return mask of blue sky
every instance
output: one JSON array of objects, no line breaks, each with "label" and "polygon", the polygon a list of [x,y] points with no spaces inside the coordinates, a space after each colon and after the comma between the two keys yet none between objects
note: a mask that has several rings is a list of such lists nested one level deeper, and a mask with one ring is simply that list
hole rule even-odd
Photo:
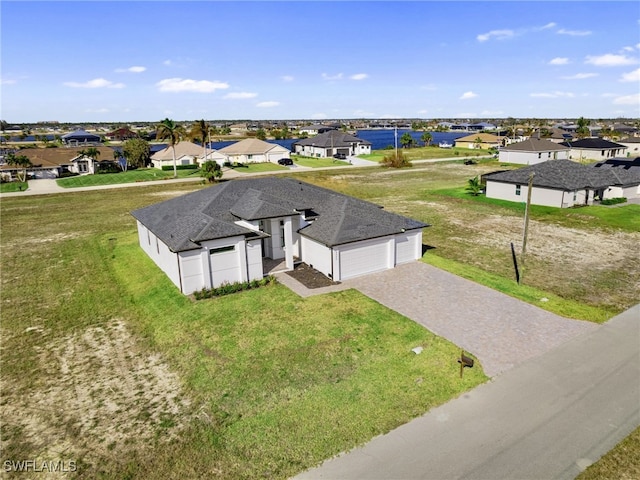
[{"label": "blue sky", "polygon": [[180,1],[41,2],[1,1],[1,117],[11,123],[55,120],[68,122],[158,121],[165,117],[181,120],[384,118],[586,118],[640,117],[640,4],[636,1],[487,1],[410,1],[322,1],[312,2]]}]

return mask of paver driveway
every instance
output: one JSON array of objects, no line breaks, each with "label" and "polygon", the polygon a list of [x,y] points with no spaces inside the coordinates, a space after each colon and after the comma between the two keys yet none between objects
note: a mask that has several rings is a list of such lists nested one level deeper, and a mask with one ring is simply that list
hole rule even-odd
[{"label": "paver driveway", "polygon": [[599,325],[584,321],[566,319],[486,287],[418,261],[378,273],[345,281],[340,287],[351,287],[357,289],[369,297],[419,323],[434,333],[449,340],[477,357],[487,375],[493,377],[528,359],[538,356],[582,333],[598,329]]}]

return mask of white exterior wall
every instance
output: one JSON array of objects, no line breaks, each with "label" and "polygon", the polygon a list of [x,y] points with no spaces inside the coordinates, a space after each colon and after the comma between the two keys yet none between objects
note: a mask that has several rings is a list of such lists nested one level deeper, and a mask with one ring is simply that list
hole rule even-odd
[{"label": "white exterior wall", "polygon": [[[562,208],[570,207],[576,205],[584,205],[587,193],[584,189],[575,191],[566,191],[536,187],[534,186],[532,191],[531,204],[538,205]],[[486,188],[486,197],[524,203],[527,201],[528,185],[521,185],[520,190],[520,195],[516,195],[516,185],[492,181],[488,180]],[[589,191],[589,205],[593,204],[593,199],[594,191]]]},{"label": "white exterior wall", "polygon": [[395,267],[395,238],[390,236],[376,239],[366,240],[345,245],[335,246],[333,249],[333,280],[339,281]]},{"label": "white exterior wall", "polygon": [[160,240],[150,231],[138,221],[137,223],[138,229],[139,243],[141,247],[145,252],[179,289],[181,288],[180,270],[178,266],[178,255],[170,250],[167,245]]},{"label": "white exterior wall", "polygon": [[246,259],[248,276],[248,280],[259,280],[263,278],[264,274],[263,269],[262,256],[261,239],[255,239],[247,242],[246,247]]},{"label": "white exterior wall", "polygon": [[618,186],[614,186],[610,187],[604,191],[603,195],[603,199],[619,198],[624,197],[628,199],[631,199],[640,197],[640,185],[638,186],[622,187]]},{"label": "white exterior wall", "polygon": [[499,161],[501,162],[528,165],[532,165],[550,160],[565,159],[569,159],[569,151],[530,152],[518,151],[510,151],[501,149],[499,153]]},{"label": "white exterior wall", "polygon": [[185,294],[189,294],[195,291],[203,289],[205,285],[204,281],[202,255],[202,250],[190,250],[192,251],[180,252],[178,256],[180,263],[180,269],[182,280],[182,292]]},{"label": "white exterior wall", "polygon": [[570,152],[570,159],[577,161],[584,160],[605,160],[611,158],[618,157],[622,157],[626,156],[626,148],[613,149],[609,150],[583,149],[576,149],[572,148]]},{"label": "white exterior wall", "polygon": [[[243,236],[232,237],[202,242],[202,258],[204,287],[207,288],[214,288],[226,283],[242,282],[248,280],[247,269],[246,242]],[[218,253],[211,253],[212,250],[233,246],[234,250]]]},{"label": "white exterior wall", "polygon": [[332,274],[331,249],[328,247],[305,236],[300,236],[301,256],[303,261],[328,277],[331,278]]},{"label": "white exterior wall", "polygon": [[[160,169],[164,166],[169,166],[173,168],[173,158],[169,159],[161,160],[152,158],[151,161],[154,168]],[[192,156],[183,156],[176,158],[176,165],[188,165],[197,163],[196,161],[196,157]]]}]

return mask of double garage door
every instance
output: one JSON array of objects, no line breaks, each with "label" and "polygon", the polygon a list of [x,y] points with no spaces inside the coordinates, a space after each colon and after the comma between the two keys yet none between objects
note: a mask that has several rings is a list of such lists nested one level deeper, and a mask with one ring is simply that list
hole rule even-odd
[{"label": "double garage door", "polygon": [[[340,278],[343,280],[392,268],[396,265],[415,260],[416,243],[419,236],[406,234],[408,235],[398,235],[394,238],[383,238],[341,247],[339,253]],[[393,243],[393,249],[390,245],[390,239]]]}]

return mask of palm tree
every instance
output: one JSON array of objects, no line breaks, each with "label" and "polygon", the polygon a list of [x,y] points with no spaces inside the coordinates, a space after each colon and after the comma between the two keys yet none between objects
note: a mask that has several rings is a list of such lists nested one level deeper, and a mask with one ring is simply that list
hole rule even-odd
[{"label": "palm tree", "polygon": [[8,153],[5,157],[7,164],[21,169],[21,171],[16,171],[17,180],[24,183],[26,181],[27,173],[27,168],[32,166],[30,159],[24,155],[16,155],[13,153]]},{"label": "palm tree", "polygon": [[467,191],[472,195],[475,196],[478,196],[482,190],[482,185],[480,180],[478,176],[473,177],[475,178],[469,179],[468,178],[466,190]]},{"label": "palm tree", "polygon": [[206,159],[206,144],[209,134],[210,126],[202,119],[198,121],[195,121],[191,127],[188,135],[190,139],[200,141],[203,147],[203,163]]},{"label": "palm tree", "polygon": [[576,129],[576,133],[579,139],[580,138],[586,138],[590,136],[591,134],[589,127],[590,122],[589,120],[584,118],[585,117],[581,117],[577,120],[577,124],[578,128]]},{"label": "palm tree", "polygon": [[[96,162],[101,153],[96,147],[89,147],[78,152],[79,154],[90,159],[94,162]],[[95,167],[93,167],[93,171],[95,172],[96,171]],[[91,172],[91,169],[88,171]]]},{"label": "palm tree", "polygon": [[474,141],[474,148],[480,149],[481,147],[482,149],[482,145],[483,141],[482,138],[478,136]]},{"label": "palm tree", "polygon": [[177,124],[173,120],[166,118],[157,125],[156,139],[161,140],[168,139],[169,146],[172,147],[173,155],[174,178],[177,178],[177,166],[175,152],[175,145],[186,135],[183,127]]},{"label": "palm tree", "polygon": [[202,164],[201,172],[201,176],[206,179],[209,183],[213,183],[222,177],[222,171],[220,165],[216,161],[208,160]]},{"label": "palm tree", "polygon": [[421,141],[426,145],[424,146],[428,146],[430,145],[433,138],[431,134],[432,133],[426,132],[421,135]]},{"label": "palm tree", "polygon": [[409,132],[406,132],[401,136],[400,141],[401,145],[405,148],[407,148],[411,147],[414,141],[413,137],[411,136]]}]

